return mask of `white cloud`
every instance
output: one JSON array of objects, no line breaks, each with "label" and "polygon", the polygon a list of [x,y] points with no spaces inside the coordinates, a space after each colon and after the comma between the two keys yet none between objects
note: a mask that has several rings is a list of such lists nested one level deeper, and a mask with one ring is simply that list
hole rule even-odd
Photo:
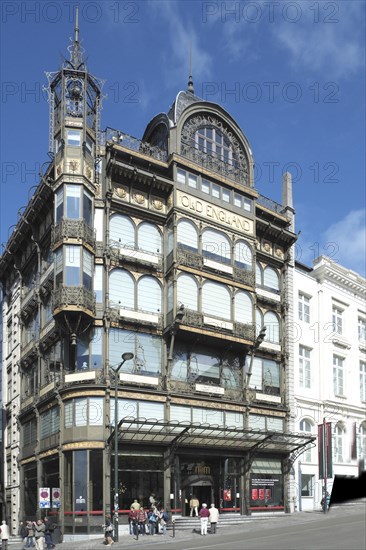
[{"label": "white cloud", "polygon": [[310,10],[310,3],[297,1],[297,5],[301,8],[301,18],[293,24],[282,17],[279,24],[273,25],[274,36],[279,42],[281,47],[289,52],[291,64],[300,71],[304,68],[318,74],[324,74],[329,78],[339,79],[348,78],[364,68],[364,3],[351,1],[333,3],[325,2],[316,2]]},{"label": "white cloud", "polygon": [[189,20],[188,11],[184,12],[180,8],[180,3],[172,2],[160,2],[153,0],[148,5],[155,10],[159,18],[164,21],[164,26],[167,31],[167,40],[166,49],[163,55],[163,68],[165,80],[170,83],[174,83],[181,82],[188,83],[189,69],[189,61],[190,49],[192,46],[192,56],[193,78],[195,85],[198,81],[202,82],[205,79],[210,78],[213,59],[204,46],[202,48],[199,43],[199,37],[194,30],[194,23]]},{"label": "white cloud", "polygon": [[357,272],[365,277],[366,247],[366,209],[360,209],[358,210],[353,210],[346,215],[343,219],[330,225],[323,235],[323,255],[329,255],[335,261],[340,264]]}]

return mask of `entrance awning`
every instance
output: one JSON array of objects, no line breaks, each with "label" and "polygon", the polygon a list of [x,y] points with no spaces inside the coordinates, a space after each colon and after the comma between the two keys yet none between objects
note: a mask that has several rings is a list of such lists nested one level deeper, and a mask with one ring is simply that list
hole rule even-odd
[{"label": "entrance awning", "polygon": [[[147,444],[168,446],[175,445],[190,447],[220,448],[225,449],[249,451],[264,449],[268,451],[287,453],[291,453],[313,442],[317,438],[311,435],[250,429],[240,429],[233,427],[225,427],[200,423],[193,423],[173,421],[164,421],[152,419],[124,417],[119,423],[118,428],[119,441],[140,444]],[[114,438],[113,432],[108,441]]]}]

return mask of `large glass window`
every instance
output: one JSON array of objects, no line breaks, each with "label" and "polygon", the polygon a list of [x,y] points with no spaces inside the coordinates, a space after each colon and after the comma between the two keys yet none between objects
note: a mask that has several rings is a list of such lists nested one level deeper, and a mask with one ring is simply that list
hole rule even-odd
[{"label": "large glass window", "polygon": [[274,343],[279,344],[280,340],[280,331],[279,320],[276,314],[270,311],[264,314],[264,324],[267,328],[265,336],[265,341]]},{"label": "large glass window", "polygon": [[141,250],[158,254],[162,253],[162,238],[160,233],[158,229],[155,225],[150,223],[144,222],[139,225],[137,230],[138,236],[138,246]]},{"label": "large glass window", "polygon": [[177,243],[182,247],[188,250],[196,252],[198,251],[198,237],[197,230],[193,223],[187,220],[180,220],[177,225]]},{"label": "large glass window", "polygon": [[138,281],[137,289],[138,291],[138,295],[137,299],[138,305],[138,309],[143,311],[155,313],[161,313],[161,308],[162,294],[161,287],[158,281],[155,277],[149,276],[142,276]]},{"label": "large glass window", "polygon": [[60,426],[60,422],[59,407],[53,407],[40,415],[40,432],[41,440],[52,435],[59,432]]},{"label": "large glass window", "polygon": [[315,476],[310,474],[302,474],[301,477],[301,496],[304,497],[313,497],[314,495]]},{"label": "large glass window", "polygon": [[301,293],[299,293],[298,304],[298,312],[299,320],[303,321],[307,323],[310,323],[310,301],[308,297]]},{"label": "large glass window", "polygon": [[77,398],[66,401],[64,407],[64,427],[66,428],[88,426],[103,426],[103,413],[104,401],[103,397],[92,396],[85,398]]},{"label": "large glass window", "polygon": [[278,292],[279,290],[279,277],[277,272],[273,268],[267,267],[264,269],[263,280],[264,286],[270,289]]},{"label": "large glass window", "polygon": [[234,302],[235,306],[235,321],[242,323],[246,323],[249,324],[253,323],[253,306],[252,301],[249,294],[243,291],[240,291],[235,294]]},{"label": "large glass window", "polygon": [[[310,421],[303,418],[300,422],[300,432],[308,433],[312,433],[313,429],[313,427]],[[302,455],[300,460],[303,462],[311,462],[312,460],[311,445],[308,445]]]},{"label": "large glass window", "polygon": [[109,331],[109,365],[113,367],[121,362],[121,357],[123,353],[128,352],[134,353],[134,358],[124,363],[121,372],[133,373],[150,374],[156,375],[161,372],[162,356],[162,346],[161,337],[154,335],[145,333],[133,332],[121,329],[111,328]]},{"label": "large glass window", "polygon": [[362,318],[358,318],[358,340],[363,342],[366,341],[366,319]]},{"label": "large glass window", "polygon": [[88,250],[84,249],[83,250],[83,285],[85,289],[91,290],[92,286],[93,272],[93,256]]},{"label": "large glass window", "polygon": [[311,350],[301,345],[299,347],[299,376],[300,386],[304,388],[311,389]]},{"label": "large glass window", "polygon": [[111,216],[110,221],[109,227],[110,233],[110,244],[114,246],[118,245],[133,248],[135,247],[135,227],[133,223],[130,218],[117,214]]},{"label": "large glass window", "polygon": [[81,286],[81,279],[80,275],[81,269],[81,257],[80,253],[82,248],[79,246],[66,245],[65,247],[65,286]]},{"label": "large glass window", "polygon": [[240,268],[245,269],[252,270],[253,257],[251,248],[249,246],[245,241],[238,241],[235,245],[235,265]]},{"label": "large glass window", "polygon": [[333,355],[333,390],[335,395],[344,396],[344,359],[336,355]]},{"label": "large glass window", "polygon": [[231,247],[229,239],[222,233],[209,229],[204,229],[202,236],[202,252],[205,257],[212,260],[222,263],[227,264],[231,264]]},{"label": "large glass window", "polygon": [[196,280],[193,276],[182,274],[178,277],[177,284],[177,296],[178,304],[183,304],[186,309],[190,309],[196,311],[198,310],[198,288]]},{"label": "large glass window", "polygon": [[208,281],[203,284],[202,291],[202,309],[204,314],[225,319],[231,319],[231,312],[230,293],[226,287],[222,285]]},{"label": "large glass window", "polygon": [[80,195],[80,191],[81,187],[79,185],[75,185],[67,184],[66,187],[66,206],[65,217],[68,219],[80,219],[80,202],[81,204]]},{"label": "large glass window", "polygon": [[343,332],[343,310],[335,306],[333,306],[332,311],[332,315],[333,329],[336,333],[341,335]]},{"label": "large glass window", "polygon": [[260,358],[258,357],[254,357],[252,369],[252,375],[250,379],[250,387],[271,394],[280,394],[280,365],[274,361]]},{"label": "large glass window", "polygon": [[109,299],[111,307],[116,307],[120,308],[123,307],[129,309],[135,309],[135,298],[134,279],[127,271],[120,269],[115,269],[110,272],[109,279]]},{"label": "large glass window", "polygon": [[337,423],[334,429],[334,444],[335,462],[339,462],[341,463],[345,461],[345,429],[343,423]]}]

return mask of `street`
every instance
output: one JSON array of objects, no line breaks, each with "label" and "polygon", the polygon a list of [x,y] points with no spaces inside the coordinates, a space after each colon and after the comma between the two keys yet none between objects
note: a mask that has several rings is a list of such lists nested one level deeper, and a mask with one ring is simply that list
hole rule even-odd
[{"label": "street", "polygon": [[[131,536],[121,537],[120,541],[112,546],[114,550],[125,548],[152,548],[157,550],[173,548],[175,550],[285,550],[366,550],[366,501],[364,499],[356,503],[346,504],[332,508],[326,515],[320,512],[303,512],[279,517],[259,518],[250,519],[243,525],[232,527],[219,528],[216,535],[201,536],[198,531],[178,531],[173,539],[171,530],[166,536],[141,537],[137,540]],[[102,538],[92,541],[68,542],[56,547],[62,550],[93,550],[105,548]],[[12,549],[20,550],[19,545],[11,544]]]}]

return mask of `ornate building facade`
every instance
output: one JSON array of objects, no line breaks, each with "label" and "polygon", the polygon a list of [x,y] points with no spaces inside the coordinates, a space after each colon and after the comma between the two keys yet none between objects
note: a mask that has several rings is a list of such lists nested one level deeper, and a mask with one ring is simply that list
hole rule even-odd
[{"label": "ornate building facade", "polygon": [[[283,200],[281,205],[259,194],[254,187],[254,159],[247,139],[236,121],[221,107],[195,96],[191,76],[187,91],[179,92],[170,110],[150,121],[141,140],[114,129],[100,130],[101,81],[90,74],[81,57],[77,24],[71,55],[58,72],[49,73],[50,145],[51,160],[8,242],[0,263],[0,278],[3,288],[3,376],[6,429],[4,434],[6,515],[14,533],[20,519],[53,512],[66,537],[98,533],[104,513],[126,514],[134,497],[146,504],[151,494],[176,514],[186,515],[190,495],[195,494],[201,502],[217,502],[222,512],[293,511],[294,505],[293,461],[314,436],[294,432],[293,407],[293,367],[289,344],[293,325],[294,219],[290,174],[283,175]],[[120,360],[124,353],[134,354],[132,360]]]},{"label": "ornate building facade", "polygon": [[[333,471],[326,484],[330,493],[336,475],[358,476],[365,468],[366,442],[366,282],[363,277],[325,257],[319,257],[314,262],[313,269],[297,263],[295,274],[294,297],[296,313],[293,355],[295,359],[295,415],[296,429],[300,432],[317,435],[317,426],[325,420],[331,423]],[[323,492],[323,480],[319,480],[319,446],[312,444],[299,458],[294,468],[298,485],[298,509],[303,510],[319,508]]]}]

